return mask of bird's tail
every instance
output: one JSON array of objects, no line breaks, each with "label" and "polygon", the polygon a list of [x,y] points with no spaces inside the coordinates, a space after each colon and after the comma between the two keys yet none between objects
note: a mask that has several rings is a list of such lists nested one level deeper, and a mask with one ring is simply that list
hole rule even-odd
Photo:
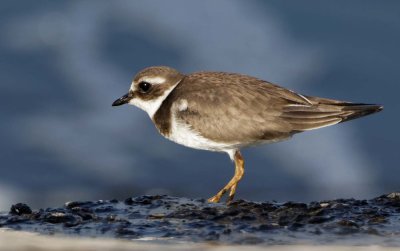
[{"label": "bird's tail", "polygon": [[371,104],[353,103],[346,103],[342,105],[342,111],[348,113],[348,115],[344,116],[341,122],[343,122],[361,117],[378,112],[384,109],[382,105]]},{"label": "bird's tail", "polygon": [[384,107],[380,105],[371,104],[353,103],[321,98],[313,97],[306,97],[313,105],[288,105],[281,116],[288,122],[290,123],[294,131],[303,131],[316,129],[340,123],[361,117],[381,111]]}]

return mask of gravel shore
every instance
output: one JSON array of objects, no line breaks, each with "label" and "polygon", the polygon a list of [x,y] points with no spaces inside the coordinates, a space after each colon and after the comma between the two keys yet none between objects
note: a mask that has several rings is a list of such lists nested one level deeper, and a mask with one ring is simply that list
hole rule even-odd
[{"label": "gravel shore", "polygon": [[[69,238],[88,237],[99,239],[116,239],[133,241],[137,243],[145,241],[150,245],[167,244],[172,247],[178,243],[188,243],[195,248],[199,245],[213,246],[248,245],[260,246],[291,245],[365,246],[372,245],[400,247],[400,193],[393,193],[368,200],[342,199],[307,203],[287,202],[283,203],[273,202],[253,202],[238,200],[228,205],[221,203],[209,203],[202,199],[191,199],[166,196],[144,196],[129,198],[124,201],[108,200],[77,202],[67,202],[63,207],[33,210],[27,205],[20,203],[12,205],[9,213],[0,214],[0,229],[7,229],[37,233],[44,235],[61,235]],[[8,238],[2,237],[4,242]]]}]

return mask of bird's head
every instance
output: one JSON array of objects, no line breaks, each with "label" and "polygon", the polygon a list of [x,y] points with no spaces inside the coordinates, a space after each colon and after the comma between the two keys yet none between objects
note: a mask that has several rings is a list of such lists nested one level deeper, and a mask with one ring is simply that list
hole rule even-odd
[{"label": "bird's head", "polygon": [[112,106],[119,106],[125,104],[135,105],[148,113],[151,118],[165,99],[174,88],[185,76],[172,68],[164,66],[157,66],[143,69],[143,70],[136,74],[132,82],[129,92],[113,102]]}]

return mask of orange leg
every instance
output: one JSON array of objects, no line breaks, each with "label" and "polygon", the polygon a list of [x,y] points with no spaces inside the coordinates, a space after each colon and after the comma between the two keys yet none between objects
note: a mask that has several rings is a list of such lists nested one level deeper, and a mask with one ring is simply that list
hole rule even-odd
[{"label": "orange leg", "polygon": [[231,180],[227,183],[224,188],[219,191],[216,195],[208,199],[209,202],[219,202],[221,198],[226,192],[230,190],[229,196],[227,200],[227,204],[233,200],[236,190],[237,186],[239,182],[242,178],[244,174],[244,160],[240,152],[236,151],[234,155],[235,171],[235,173]]}]

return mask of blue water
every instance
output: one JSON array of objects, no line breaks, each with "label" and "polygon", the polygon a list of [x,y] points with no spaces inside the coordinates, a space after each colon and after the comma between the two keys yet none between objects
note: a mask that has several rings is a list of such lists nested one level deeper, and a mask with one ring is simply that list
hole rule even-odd
[{"label": "blue water", "polygon": [[1,1],[0,6],[0,140],[0,210],[7,210],[12,202],[23,201],[35,207],[58,205],[69,200],[124,198],[144,194],[165,194],[195,198],[210,196],[225,184],[233,173],[232,164],[226,155],[189,149],[170,142],[160,136],[145,113],[134,107],[111,107],[112,102],[127,91],[135,72],[150,65],[169,65],[185,73],[202,70],[217,70],[244,73],[271,81],[305,94],[358,102],[385,104],[385,110],[381,113],[344,124],[298,135],[286,142],[244,150],[246,174],[238,189],[237,197],[254,200],[296,200],[305,201],[343,197],[368,198],[399,189],[399,104],[397,96],[399,91],[400,2],[396,1],[210,1],[160,1]]}]

